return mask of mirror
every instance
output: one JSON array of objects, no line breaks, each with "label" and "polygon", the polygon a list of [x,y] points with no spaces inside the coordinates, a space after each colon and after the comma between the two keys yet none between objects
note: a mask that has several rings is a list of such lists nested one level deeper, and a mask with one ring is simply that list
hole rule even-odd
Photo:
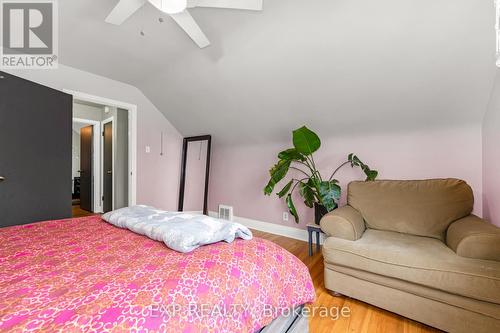
[{"label": "mirror", "polygon": [[180,182],[179,203],[178,210],[181,211],[201,213],[208,215],[208,188],[210,161],[211,137],[209,134],[204,136],[189,137],[184,138],[182,155],[181,178]]}]

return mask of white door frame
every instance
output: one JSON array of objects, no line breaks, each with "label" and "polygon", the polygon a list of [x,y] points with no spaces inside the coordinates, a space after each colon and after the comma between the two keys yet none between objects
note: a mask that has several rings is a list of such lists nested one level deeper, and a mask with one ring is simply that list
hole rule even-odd
[{"label": "white door frame", "polygon": [[[116,209],[115,208],[115,156],[114,154],[116,142],[116,131],[115,120],[113,116],[106,119],[101,122],[102,126],[102,130],[104,133],[104,125],[111,122],[112,124],[112,152],[111,150],[112,158],[112,210]],[[101,155],[102,159],[101,166],[103,177],[104,177],[104,136],[102,141],[101,139]],[[103,179],[101,190],[104,195],[104,178]]]},{"label": "white door frame", "polygon": [[101,129],[101,122],[92,120],[77,118],[73,118],[73,122],[79,123],[86,124],[93,126],[93,141],[92,164],[92,194],[93,198],[92,211],[95,213],[99,213],[103,212],[101,196],[101,177],[98,171],[101,170],[101,147],[100,143]]},{"label": "white door frame", "polygon": [[68,89],[63,89],[64,92],[73,95],[73,98],[79,100],[112,107],[123,109],[128,111],[128,122],[129,138],[128,151],[129,163],[128,167],[129,171],[129,185],[128,187],[129,191],[128,196],[129,202],[129,206],[136,205],[137,199],[137,124],[137,107],[136,105],[110,99]]}]

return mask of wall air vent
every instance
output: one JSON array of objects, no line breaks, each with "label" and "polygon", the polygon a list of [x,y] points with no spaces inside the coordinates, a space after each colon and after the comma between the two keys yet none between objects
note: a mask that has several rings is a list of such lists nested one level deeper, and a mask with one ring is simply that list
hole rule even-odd
[{"label": "wall air vent", "polygon": [[221,219],[231,221],[233,220],[233,207],[224,205],[219,205],[218,212],[219,210],[219,215],[218,213],[219,219]]}]

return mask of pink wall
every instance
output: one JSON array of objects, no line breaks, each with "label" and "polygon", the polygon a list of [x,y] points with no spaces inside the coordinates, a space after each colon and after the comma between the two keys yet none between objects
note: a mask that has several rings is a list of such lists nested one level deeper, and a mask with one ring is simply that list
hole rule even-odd
[{"label": "pink wall", "polygon": [[493,89],[488,107],[483,124],[483,190],[484,194],[483,199],[483,208],[485,218],[500,227],[500,150],[499,146],[500,142],[500,76],[497,75],[496,83]]},{"label": "pink wall", "polygon": [[[178,206],[178,198],[182,145],[182,137],[178,132],[165,117],[161,112],[151,112],[141,115],[141,110],[138,106],[138,137],[137,144],[138,148],[137,163],[137,204],[144,204],[153,206],[160,209],[169,210],[177,210]],[[161,145],[162,131],[163,133],[163,155],[160,155],[161,151]],[[146,153],[145,149],[146,145],[150,147],[150,153]]]},{"label": "pink wall", "polygon": [[[414,179],[454,177],[466,180],[475,191],[475,214],[482,215],[481,136],[480,125],[471,127],[402,133],[395,132],[377,135],[358,135],[351,137],[328,137],[326,133],[317,133],[323,138],[322,147],[315,158],[321,173],[328,174],[343,161],[350,152],[354,152],[366,163],[380,172],[380,179]],[[270,197],[264,196],[262,190],[268,180],[268,170],[276,160],[275,156],[278,152],[291,146],[291,142],[240,146],[215,146],[213,153],[210,186],[209,209],[216,212],[218,204],[226,204],[234,206],[235,216],[292,226],[296,226],[292,219],[287,222],[282,222],[282,213],[287,210],[285,204],[274,194]],[[340,172],[338,178],[344,187],[350,180],[363,179],[360,171],[347,167]],[[297,199],[296,203],[302,220],[299,227],[304,228],[306,224],[312,221],[313,211],[307,208]]]}]

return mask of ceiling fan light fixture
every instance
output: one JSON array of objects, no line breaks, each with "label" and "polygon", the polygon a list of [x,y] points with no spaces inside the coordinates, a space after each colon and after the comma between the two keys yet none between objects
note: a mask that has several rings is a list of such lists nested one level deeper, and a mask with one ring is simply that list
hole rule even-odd
[{"label": "ceiling fan light fixture", "polygon": [[160,0],[160,10],[168,14],[176,14],[184,11],[187,7],[187,0]]}]

